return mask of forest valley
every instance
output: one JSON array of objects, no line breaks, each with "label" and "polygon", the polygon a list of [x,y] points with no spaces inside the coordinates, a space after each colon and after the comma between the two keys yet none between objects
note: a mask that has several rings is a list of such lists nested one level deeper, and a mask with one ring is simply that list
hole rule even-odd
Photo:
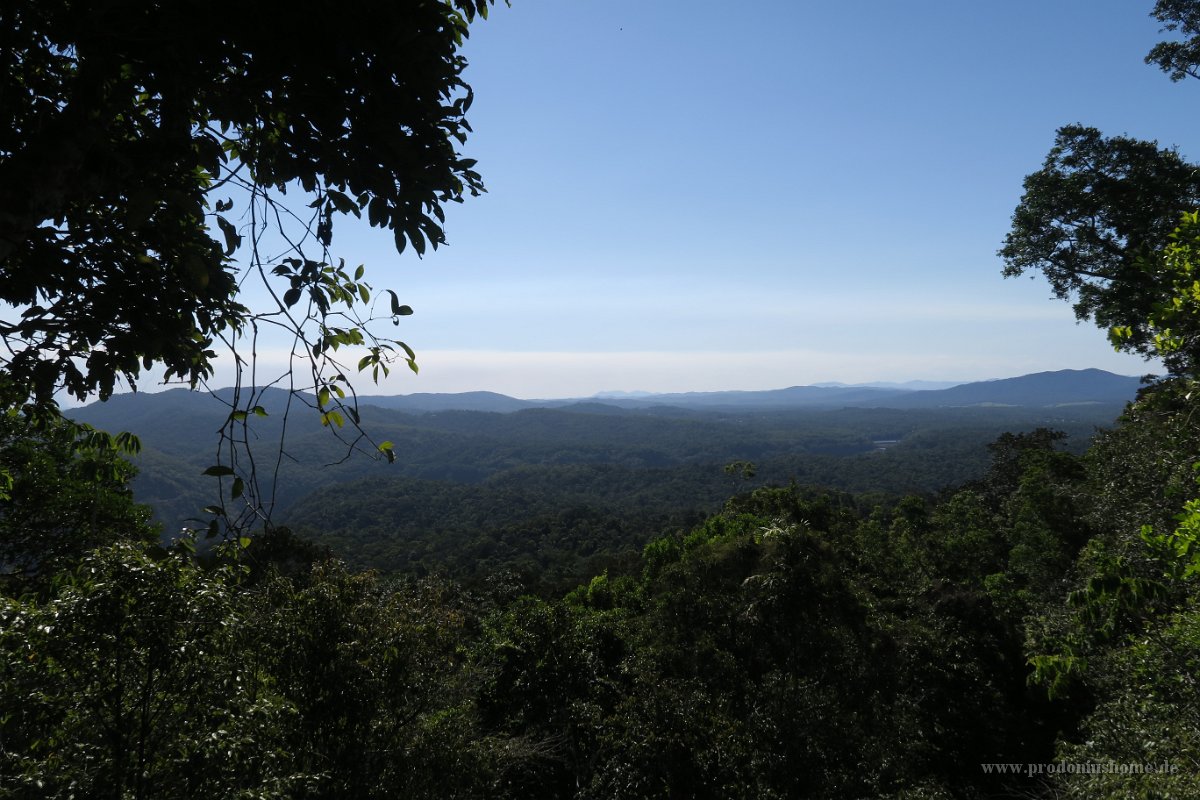
[{"label": "forest valley", "polygon": [[[571,562],[545,583],[524,563],[464,569],[481,551],[390,554],[386,570],[347,566],[320,543],[321,527],[347,515],[330,501],[305,532],[233,510],[256,493],[237,433],[266,414],[249,382],[236,386],[220,440],[238,454],[203,470],[223,487],[198,535],[169,542],[130,489],[138,440],[68,419],[54,396],[104,399],[154,366],[195,387],[211,377],[214,341],[237,342],[251,324],[286,323],[312,365],[311,412],[328,434],[370,428],[350,404],[338,349],[357,347],[364,375],[417,363],[407,344],[370,334],[372,320],[398,321],[412,311],[327,255],[336,219],[353,213],[420,252],[441,244],[442,205],[483,190],[472,160],[460,157],[470,99],[457,49],[488,0],[395,1],[316,27],[277,2],[251,4],[227,21],[201,3],[107,3],[103,11],[62,0],[8,4],[1,12],[0,299],[21,315],[3,322],[0,441],[0,798],[964,798],[1200,797],[1200,393],[1200,170],[1172,150],[1074,125],[1062,129],[1042,169],[1029,176],[1002,253],[1009,275],[1035,269],[1123,349],[1162,359],[1170,374],[1147,385],[1113,425],[1071,449],[1051,427],[1004,431],[976,450],[983,464],[958,486],[823,488],[786,471],[758,479],[747,461],[717,475],[726,496],[697,517],[667,517],[604,564],[577,558],[606,544],[612,526],[583,524],[542,567]],[[233,185],[266,210],[285,189],[312,197],[317,259],[296,253],[271,265],[227,218]],[[1178,81],[1200,70],[1200,2],[1159,0],[1152,14],[1186,39],[1158,44],[1148,58]],[[263,315],[242,307],[232,258],[240,249],[280,291]],[[403,440],[378,442],[353,435],[379,457],[403,461]],[[382,297],[382,316],[345,316]]]},{"label": "forest valley", "polygon": [[[114,454],[81,449],[70,425],[30,433],[9,417],[3,456],[15,479],[2,523],[5,562],[26,567],[6,575],[1,632],[5,796],[556,797],[990,797],[1018,791],[1075,796],[1189,796],[1195,792],[1197,622],[1190,535],[1175,519],[1195,492],[1193,462],[1200,442],[1188,380],[1156,383],[1080,456],[1060,450],[1059,434],[1045,429],[1001,436],[989,447],[990,465],[981,478],[947,493],[863,501],[850,493],[791,485],[764,486],[736,495],[699,524],[652,539],[628,568],[600,573],[560,596],[529,595],[515,570],[496,570],[465,585],[434,573],[419,577],[353,571],[322,549],[280,527],[198,559],[186,540],[169,551],[127,488],[132,468]],[[1061,762],[1178,765],[1177,773],[989,775],[982,764]]]}]

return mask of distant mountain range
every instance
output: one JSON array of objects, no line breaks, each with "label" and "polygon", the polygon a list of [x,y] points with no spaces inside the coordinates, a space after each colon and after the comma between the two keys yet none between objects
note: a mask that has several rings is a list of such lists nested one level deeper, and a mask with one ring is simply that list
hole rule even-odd
[{"label": "distant mountain range", "polygon": [[961,385],[962,381],[938,381],[912,380],[904,382],[872,382],[853,384],[848,384],[841,382],[824,382],[812,385],[820,387],[842,388],[865,387],[911,390],[939,390]]},{"label": "distant mountain range", "polygon": [[[375,441],[393,441],[398,452],[395,465],[374,458],[347,458],[353,430],[341,441],[305,405],[283,389],[269,388],[255,396],[269,416],[252,419],[251,448],[259,472],[268,476],[263,488],[283,520],[315,493],[337,486],[356,486],[372,520],[390,517],[380,481],[438,481],[456,485],[491,486],[498,498],[514,486],[534,497],[558,497],[563,507],[593,507],[599,491],[614,507],[656,510],[672,496],[678,508],[715,507],[732,491],[724,466],[739,459],[757,464],[759,481],[782,483],[792,480],[853,491],[931,491],[978,476],[988,465],[987,443],[1002,433],[1051,426],[1085,444],[1097,427],[1109,424],[1138,390],[1140,380],[1096,370],[1050,372],[926,391],[864,386],[798,386],[770,391],[710,392],[525,400],[488,392],[358,397],[363,423]],[[68,412],[71,417],[110,431],[131,431],[140,437],[144,448],[136,458],[135,498],[152,506],[171,532],[198,518],[217,492],[217,479],[201,477],[206,467],[228,458],[216,435],[230,414],[231,389],[208,393],[174,389],[158,393],[124,394]]]},{"label": "distant mountain range", "polygon": [[492,392],[434,393],[359,396],[362,404],[419,414],[453,410],[485,411],[505,413],[534,408],[554,408],[584,404],[640,410],[657,406],[710,410],[754,410],[872,408],[908,409],[995,406],[1042,408],[1078,404],[1124,404],[1134,398],[1142,380],[1137,377],[1123,376],[1097,369],[1048,371],[1013,378],[967,383],[939,389],[913,388],[922,382],[896,385],[867,384],[850,386],[835,384],[796,386],[774,390],[671,393],[607,392],[588,398],[523,400]]}]

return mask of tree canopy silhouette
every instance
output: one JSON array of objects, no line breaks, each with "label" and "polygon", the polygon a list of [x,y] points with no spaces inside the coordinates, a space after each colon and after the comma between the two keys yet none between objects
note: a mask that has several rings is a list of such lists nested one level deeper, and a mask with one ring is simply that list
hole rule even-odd
[{"label": "tree canopy silhouette", "polygon": [[[370,346],[361,368],[378,367],[397,354],[415,368],[411,351],[400,342],[364,337],[362,322],[412,313],[393,294],[381,313],[369,311],[370,288],[329,255],[336,218],[349,213],[394,232],[396,247],[422,253],[443,243],[444,206],[484,190],[474,162],[458,152],[471,129],[465,117],[471,103],[460,47],[475,16],[485,16],[491,0],[403,0],[321,9],[316,15],[277,0],[247,4],[230,16],[199,0],[87,2],[75,0],[19,0],[0,7],[0,300],[11,307],[0,321],[0,364],[14,385],[42,404],[62,389],[77,397],[108,396],[121,379],[133,386],[142,372],[161,362],[167,378],[195,383],[213,374],[214,339],[233,339],[263,319],[295,334],[313,359],[341,343]],[[258,250],[259,237],[270,224],[278,231],[295,207],[278,205],[279,194],[308,194],[301,235],[290,237],[278,258]],[[274,309],[249,309],[239,298],[248,272],[273,284]]]},{"label": "tree canopy silhouette", "polygon": [[[1149,320],[1168,297],[1163,291],[1171,286],[1151,265],[1168,243],[1183,214],[1200,206],[1200,167],[1184,159],[1175,149],[1124,136],[1107,137],[1095,128],[1075,124],[1061,127],[1041,169],[1025,177],[1023,196],[1013,215],[1013,225],[999,253],[1004,260],[1006,277],[1040,270],[1059,299],[1072,299],[1076,315],[1113,332],[1118,347],[1150,357],[1158,354]],[[1185,38],[1163,41],[1153,47],[1144,61],[1158,66],[1175,81],[1200,76],[1200,3],[1195,0],[1159,0],[1150,14],[1162,24],[1164,33],[1180,34]]]}]

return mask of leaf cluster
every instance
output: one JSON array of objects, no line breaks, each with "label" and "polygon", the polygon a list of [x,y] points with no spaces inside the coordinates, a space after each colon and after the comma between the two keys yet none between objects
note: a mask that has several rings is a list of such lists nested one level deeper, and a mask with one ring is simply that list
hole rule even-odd
[{"label": "leaf cluster", "polygon": [[1164,248],[1183,213],[1200,204],[1200,171],[1171,149],[1160,148],[1156,143],[1121,137],[1105,137],[1095,128],[1074,125],[1061,128],[1041,170],[1026,176],[1023,195],[999,255],[1005,260],[1005,276],[1016,276],[1034,270],[1044,275],[1058,299],[1072,299],[1078,319],[1092,319],[1105,330],[1119,325],[1129,333],[1118,342],[1120,348],[1148,355],[1154,344],[1144,322],[1163,297],[1163,285],[1144,269],[1143,261]]},{"label": "leaf cluster", "polygon": [[[9,374],[43,403],[60,387],[77,397],[109,396],[120,378],[133,385],[140,372],[161,361],[167,375],[194,383],[212,374],[213,340],[242,331],[252,314],[240,301],[233,254],[243,245],[243,230],[227,216],[234,202],[213,199],[222,188],[246,187],[253,197],[299,189],[314,196],[315,237],[320,247],[332,244],[334,215],[354,214],[393,232],[397,248],[423,252],[444,242],[444,205],[483,191],[474,161],[457,153],[471,128],[464,117],[472,102],[460,51],[469,21],[489,8],[487,0],[366,4],[350,13],[299,14],[287,3],[256,3],[241,9],[234,24],[202,2],[116,2],[97,6],[63,0],[6,4],[0,24],[0,260],[5,276],[0,299],[21,309],[20,317],[0,327],[9,352],[3,361]],[[326,302],[314,287],[313,302]]]}]

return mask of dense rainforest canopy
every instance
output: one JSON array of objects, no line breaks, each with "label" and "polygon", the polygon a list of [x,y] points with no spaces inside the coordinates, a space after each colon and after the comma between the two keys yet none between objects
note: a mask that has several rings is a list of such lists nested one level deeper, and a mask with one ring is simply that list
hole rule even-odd
[{"label": "dense rainforest canopy", "polygon": [[[1121,346],[1163,357],[1171,369],[1081,454],[1066,453],[1055,430],[1012,431],[994,440],[982,475],[943,492],[873,499],[786,482],[737,493],[714,514],[651,538],[633,562],[593,576],[566,593],[539,595],[501,571],[468,588],[436,573],[419,577],[356,572],[287,529],[267,526],[201,554],[189,538],[167,547],[128,489],[131,471],[106,436],[42,412],[54,390],[103,394],[155,363],[190,379],[209,369],[206,339],[246,320],[229,267],[240,236],[220,223],[219,181],[242,175],[250,190],[301,186],[315,196],[313,223],[322,254],[332,241],[331,214],[363,212],[413,247],[440,242],[438,207],[480,185],[455,148],[467,102],[457,45],[486,3],[405,0],[299,28],[287,48],[262,32],[275,4],[255,4],[234,20],[211,18],[199,4],[19,2],[0,10],[4,130],[0,130],[0,264],[6,300],[24,309],[7,326],[0,464],[6,479],[0,511],[0,798],[743,797],[747,798],[1200,797],[1199,591],[1200,551],[1197,239],[1191,168],[1171,152],[1079,127],[1064,128],[1043,169],[1030,177],[1003,253],[1012,272],[1038,268]],[[362,280],[301,258],[282,264],[281,314],[309,295],[321,337],[341,335],[325,313]],[[1197,73],[1200,2],[1160,0],[1153,14],[1186,39],[1157,46],[1149,57],[1177,80]],[[374,90],[395,97],[387,114],[364,113]],[[132,164],[149,157],[152,184]]]}]

